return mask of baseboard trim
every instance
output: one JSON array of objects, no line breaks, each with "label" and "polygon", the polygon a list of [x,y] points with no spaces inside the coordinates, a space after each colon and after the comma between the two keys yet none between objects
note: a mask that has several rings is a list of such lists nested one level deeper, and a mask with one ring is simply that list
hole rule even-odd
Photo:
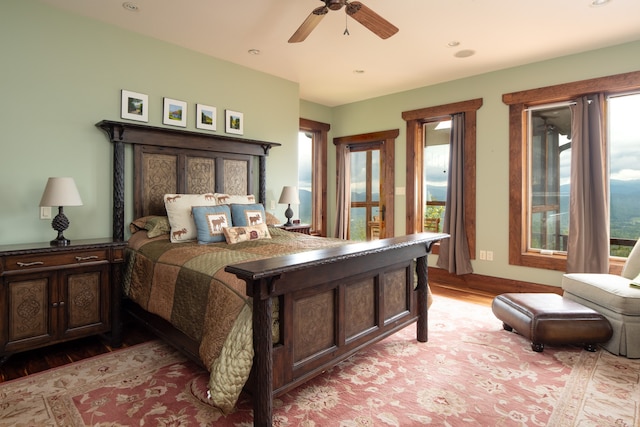
[{"label": "baseboard trim", "polygon": [[562,291],[561,287],[540,284],[516,280],[476,274],[455,275],[437,267],[428,267],[428,273],[429,281],[436,283],[441,286],[446,286],[454,288],[458,290],[468,290],[475,293],[479,293],[491,295],[498,295],[503,293],[516,292],[549,293],[554,293],[562,295]]}]

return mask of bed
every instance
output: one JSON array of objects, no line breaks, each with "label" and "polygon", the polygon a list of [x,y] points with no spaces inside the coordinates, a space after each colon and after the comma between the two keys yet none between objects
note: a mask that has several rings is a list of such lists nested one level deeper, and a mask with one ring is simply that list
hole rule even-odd
[{"label": "bed", "polygon": [[[210,389],[214,403],[224,411],[232,410],[234,394],[242,387],[252,395],[255,425],[271,425],[274,397],[294,388],[368,346],[415,322],[417,341],[427,342],[427,257],[433,244],[449,236],[441,233],[422,233],[368,242],[355,243],[288,232],[273,226],[255,225],[268,231],[268,237],[238,242],[226,240],[203,245],[196,242],[172,242],[173,232],[150,235],[147,224],[167,215],[165,204],[167,195],[186,195],[254,197],[263,205],[266,199],[266,158],[276,143],[112,121],[102,121],[95,125],[103,130],[113,145],[113,238],[125,240],[125,230],[132,229],[127,252],[128,262],[122,278],[124,292],[123,307],[131,315],[211,372]],[[134,223],[125,225],[125,192],[127,156],[131,156],[133,165],[132,194]],[[152,290],[144,290],[142,282],[156,275],[163,284],[151,283]],[[196,254],[194,258],[186,258],[185,253]]]}]

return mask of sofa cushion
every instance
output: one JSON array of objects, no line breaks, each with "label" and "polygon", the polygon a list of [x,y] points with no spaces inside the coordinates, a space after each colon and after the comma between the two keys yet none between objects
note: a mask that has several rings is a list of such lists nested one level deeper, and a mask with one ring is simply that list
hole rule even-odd
[{"label": "sofa cushion", "polygon": [[605,307],[614,312],[626,315],[636,316],[640,316],[640,289],[632,287],[630,285],[631,280],[617,275],[607,274],[575,273],[564,275],[562,281],[562,289],[567,292],[592,302],[597,305]]},{"label": "sofa cushion", "polygon": [[634,246],[628,257],[620,275],[628,279],[633,279],[640,274],[640,239]]}]

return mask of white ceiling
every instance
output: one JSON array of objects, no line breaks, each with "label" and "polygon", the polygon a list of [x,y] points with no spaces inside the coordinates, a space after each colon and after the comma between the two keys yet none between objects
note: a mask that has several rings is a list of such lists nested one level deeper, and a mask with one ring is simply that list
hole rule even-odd
[{"label": "white ceiling", "polygon": [[[593,7],[590,0],[403,0],[360,0],[366,5],[399,28],[399,32],[387,40],[380,39],[356,21],[346,17],[345,9],[330,11],[304,42],[291,45],[287,40],[315,7],[324,6],[321,0],[129,0],[139,7],[135,12],[124,9],[122,0],[41,0],[46,3],[196,51],[299,83],[300,98],[328,106],[334,106],[483,73],[640,39],[640,0],[612,0],[606,5]],[[456,52],[472,49],[476,54],[465,58],[455,57]],[[260,55],[248,54],[249,49],[259,49]],[[452,40],[460,43],[455,47],[447,46]],[[347,24],[350,35],[343,35]]]}]

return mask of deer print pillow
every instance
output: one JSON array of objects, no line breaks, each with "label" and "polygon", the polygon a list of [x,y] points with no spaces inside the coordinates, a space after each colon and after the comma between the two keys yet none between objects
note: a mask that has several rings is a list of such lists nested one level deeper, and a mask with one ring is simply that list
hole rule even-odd
[{"label": "deer print pillow", "polygon": [[257,225],[250,226],[228,227],[224,228],[223,230],[227,244],[234,244],[249,241],[263,239],[272,239],[266,224],[262,223]]},{"label": "deer print pillow", "polygon": [[170,237],[171,242],[176,243],[196,240],[197,236],[197,229],[192,214],[192,206],[212,206],[217,204],[213,193],[205,194],[164,194],[165,207],[171,228]]},{"label": "deer print pillow", "polygon": [[266,217],[264,207],[262,204],[231,204],[230,206],[233,226],[251,226],[261,224],[266,224]]},{"label": "deer print pillow", "polygon": [[226,205],[218,206],[196,206],[192,207],[193,216],[196,226],[198,243],[202,244],[225,241],[225,237],[223,229],[232,225],[230,208]]}]

